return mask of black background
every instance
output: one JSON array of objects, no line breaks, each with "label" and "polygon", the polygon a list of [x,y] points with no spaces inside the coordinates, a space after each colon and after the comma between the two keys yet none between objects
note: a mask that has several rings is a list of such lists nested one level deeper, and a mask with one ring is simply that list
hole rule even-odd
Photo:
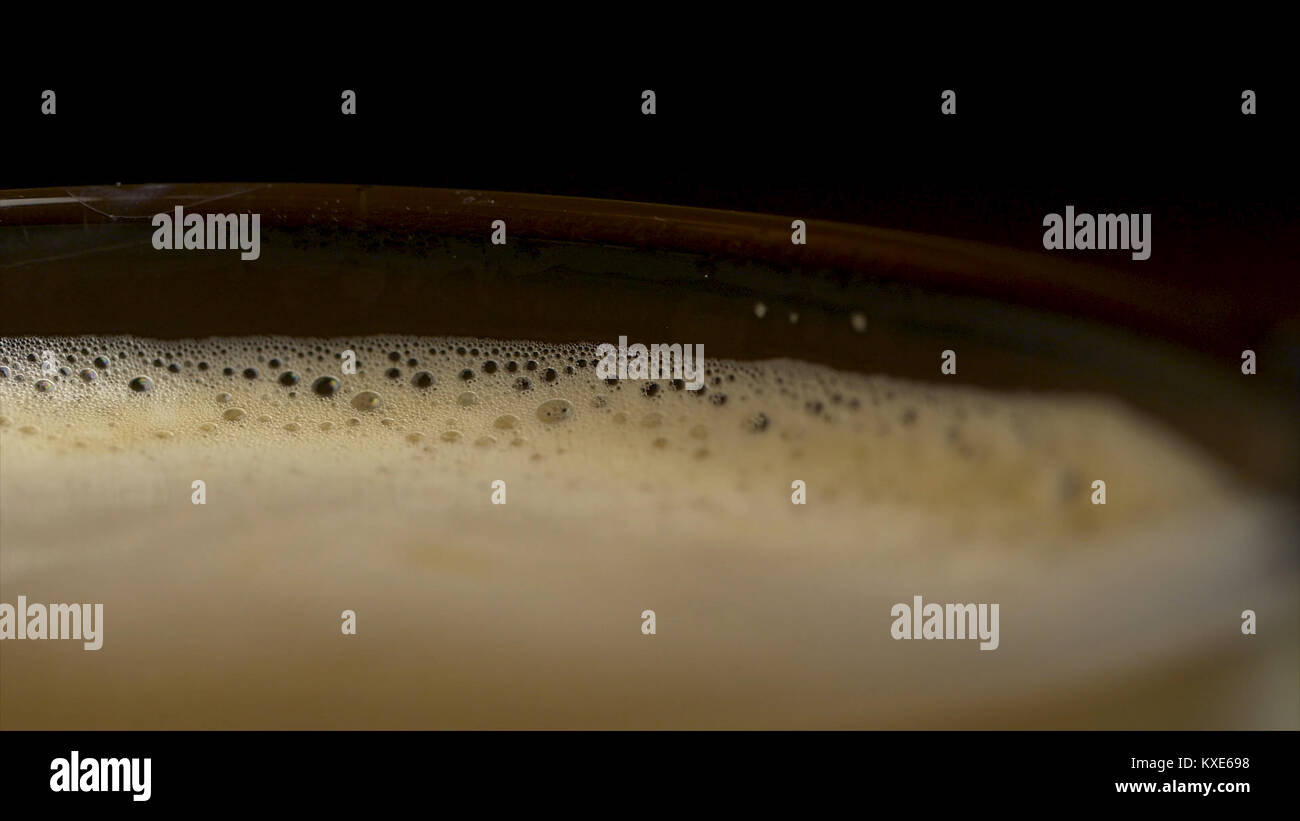
[{"label": "black background", "polygon": [[[1261,287],[1294,308],[1300,210],[1295,206],[1297,88],[1283,73],[1236,67],[1219,71],[1141,70],[1102,61],[988,77],[968,70],[858,63],[844,58],[814,64],[756,61],[709,69],[553,65],[544,61],[476,65],[461,55],[419,73],[304,69],[261,75],[226,69],[103,75],[87,72],[65,80],[30,71],[13,74],[0,90],[0,109],[6,141],[0,188],[160,182],[328,182],[509,190],[679,204],[870,224],[1042,250],[1043,217],[1073,204],[1080,213],[1153,213],[1153,258],[1137,263],[1124,254],[1061,252],[1144,276],[1187,284],[1238,287],[1243,298],[1258,297]],[[47,87],[58,92],[58,115],[40,115],[40,93]],[[957,91],[957,116],[940,115],[940,92]],[[357,91],[358,114],[341,115],[341,90]],[[1240,112],[1242,89],[1256,91],[1258,115]],[[657,92],[657,114],[641,115],[641,91]]]},{"label": "black background", "polygon": [[[939,808],[1000,808],[1054,812],[1103,805],[1177,814],[1193,811],[1229,816],[1247,806],[1275,806],[1293,792],[1294,733],[1069,733],[1065,732],[793,733],[302,733],[246,732],[44,733],[10,732],[0,756],[6,781],[5,804],[28,800],[67,811],[111,809],[167,813],[183,808],[276,808],[293,809],[406,808],[414,812],[467,814],[507,809],[529,812],[580,812],[609,818],[651,812],[736,814],[750,809],[815,817],[842,812],[928,814]],[[91,757],[151,757],[152,798],[134,803],[128,793],[52,793],[50,762],[76,749],[82,760]],[[1115,782],[1249,782],[1250,794],[1118,794]],[[1130,758],[1170,759],[1182,756],[1196,758],[1196,769],[1134,770]],[[1250,758],[1245,769],[1200,769],[1200,757]]]}]

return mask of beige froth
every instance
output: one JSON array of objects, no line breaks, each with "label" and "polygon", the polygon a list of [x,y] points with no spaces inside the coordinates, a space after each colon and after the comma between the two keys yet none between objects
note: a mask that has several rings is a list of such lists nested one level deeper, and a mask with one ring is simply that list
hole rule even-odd
[{"label": "beige froth", "polygon": [[[1201,453],[1114,399],[1010,394],[854,375],[795,361],[711,362],[703,394],[677,389],[669,381],[604,383],[590,365],[595,346],[461,339],[367,337],[348,340],[261,338],[179,342],[110,338],[0,341],[9,375],[0,379],[0,601],[104,602],[104,648],[88,653],[73,641],[0,642],[0,727],[887,727],[972,726],[1296,727],[1295,580],[1283,548],[1293,535],[1280,504],[1248,494]],[[889,607],[920,594],[929,602],[999,602],[1001,647],[985,653],[970,641],[893,641]],[[1272,629],[1241,637],[1239,613],[1252,607]],[[67,375],[40,373],[43,350],[54,350]],[[323,398],[312,387],[322,376],[338,379],[339,392]],[[342,374],[338,352],[356,351],[359,373]],[[342,610],[357,612],[357,636],[340,634]],[[642,611],[656,611],[657,635],[641,634]],[[1095,479],[1106,481],[1107,505],[1091,504]],[[807,505],[791,504],[794,481],[806,483]],[[505,482],[506,505],[492,505],[494,481]],[[205,483],[206,505],[191,504],[196,479]],[[128,385],[142,374],[153,384],[141,393]]]}]

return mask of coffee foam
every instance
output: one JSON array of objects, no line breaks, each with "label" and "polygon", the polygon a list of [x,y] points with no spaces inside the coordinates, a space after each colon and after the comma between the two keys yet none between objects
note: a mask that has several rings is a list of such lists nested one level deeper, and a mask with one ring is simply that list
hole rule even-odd
[{"label": "coffee foam", "polygon": [[[988,716],[1008,693],[1070,687],[1080,663],[1111,672],[1183,661],[1240,608],[1288,538],[1276,504],[1246,492],[1201,452],[1119,401],[1092,396],[1017,394],[846,373],[803,362],[707,360],[706,387],[697,394],[664,381],[603,381],[595,376],[595,345],[479,339],[370,336],[348,339],[261,337],[168,341],[115,337],[2,340],[0,344],[0,435],[4,593],[104,602],[116,629],[100,652],[118,658],[145,699],[95,712],[37,694],[49,668],[6,668],[11,690],[30,697],[25,719],[5,710],[4,726],[625,726],[912,726],[977,705]],[[880,671],[909,650],[888,640],[888,605],[919,593],[938,601],[1000,601],[1011,635],[964,694],[940,687],[971,663],[952,648],[908,659],[910,673]],[[162,656],[188,671],[204,652],[222,663],[214,681],[262,674],[240,631],[260,629],[227,611],[234,599],[273,630],[259,639],[296,657],[290,676],[190,712],[167,689]],[[338,611],[365,613],[369,673],[343,679],[348,693],[386,692],[385,707],[369,712],[319,692],[314,682],[333,674]],[[657,607],[669,647],[654,680],[678,700],[646,700],[637,613]],[[409,658],[403,638],[464,656],[456,678],[423,693],[430,668]],[[1134,630],[1132,608],[1115,607],[1122,595],[1165,597],[1148,613],[1158,631]],[[571,688],[582,670],[608,689],[581,699]],[[96,675],[71,658],[49,661],[73,680]],[[502,683],[513,675],[533,682],[533,695],[521,701]],[[865,706],[853,687],[865,677],[875,682],[877,701]],[[804,699],[775,714],[764,708],[778,692]],[[191,505],[193,481],[206,483],[207,505]],[[1107,482],[1106,505],[1092,505],[1094,479]],[[44,350],[55,351],[59,373],[41,373]],[[795,480],[806,483],[807,505],[790,504]],[[491,504],[496,480],[507,483],[507,505]],[[173,704],[173,718],[150,723],[158,704]],[[357,355],[357,374],[342,373],[340,354]],[[328,397],[313,389],[324,378],[339,385]],[[726,705],[700,693],[730,691]]]},{"label": "coffee foam", "polygon": [[[1225,492],[1224,478],[1197,452],[1115,401],[1097,398],[1013,395],[855,375],[785,359],[755,363],[709,359],[704,390],[690,392],[669,380],[607,382],[597,378],[592,344],[551,345],[483,339],[384,337],[327,340],[265,337],[164,342],[121,338],[9,340],[3,352],[11,375],[0,380],[4,433],[13,454],[121,454],[125,458],[226,463],[256,450],[261,469],[274,472],[276,459],[320,458],[390,465],[417,481],[433,469],[510,466],[530,475],[565,470],[564,480],[599,486],[609,479],[637,488],[707,497],[733,491],[752,498],[760,481],[774,494],[801,478],[821,505],[901,504],[961,515],[969,524],[1016,526],[1003,516],[1064,532],[1088,530],[1214,503]],[[1095,478],[1118,483],[1102,518],[1088,504]],[[60,373],[41,374],[41,351],[55,350]],[[357,374],[343,374],[339,354],[347,349],[357,353]],[[320,380],[333,380],[338,392],[321,397],[313,387]]]}]

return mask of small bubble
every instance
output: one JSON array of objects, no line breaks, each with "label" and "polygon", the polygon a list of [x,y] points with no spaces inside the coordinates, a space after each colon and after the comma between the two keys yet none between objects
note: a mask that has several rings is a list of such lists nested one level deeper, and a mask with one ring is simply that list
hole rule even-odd
[{"label": "small bubble", "polygon": [[479,447],[488,447],[496,444],[497,440],[493,437],[489,435],[484,435],[475,440],[475,445]]},{"label": "small bubble", "polygon": [[531,380],[525,377],[519,377],[515,379],[513,384],[516,390],[523,392],[531,389]]},{"label": "small bubble", "polygon": [[313,392],[320,396],[327,397],[333,397],[338,391],[340,386],[339,382],[336,378],[328,376],[322,376],[314,381],[312,387]]},{"label": "small bubble", "polygon": [[412,378],[411,384],[419,388],[430,388],[435,382],[435,377],[429,372],[423,371],[415,374]]},{"label": "small bubble", "polygon": [[82,369],[79,375],[83,381],[88,383],[93,382],[97,379],[97,373],[91,369]]},{"label": "small bubble", "polygon": [[230,393],[223,392],[217,394],[215,398],[217,402],[222,403],[227,403],[231,401],[232,397]]},{"label": "small bubble", "polygon": [[519,421],[517,417],[509,414],[499,416],[494,422],[494,427],[501,429],[512,429],[516,427]]},{"label": "small bubble", "polygon": [[170,439],[174,437],[174,433],[172,431],[164,430],[159,430],[154,432],[154,437],[161,439]]},{"label": "small bubble", "polygon": [[93,359],[92,363],[96,368],[104,369],[108,367],[110,363],[107,357],[100,355]]},{"label": "small bubble", "polygon": [[449,442],[454,442],[459,441],[462,437],[461,431],[453,430],[449,430],[442,433],[440,438],[444,441]]},{"label": "small bubble", "polygon": [[352,398],[350,405],[358,410],[365,411],[373,411],[379,409],[382,405],[382,399],[380,395],[373,391],[361,391]]},{"label": "small bubble", "polygon": [[569,401],[562,399],[552,399],[540,404],[536,411],[537,418],[546,423],[556,423],[569,419],[573,414],[573,407]]},{"label": "small bubble", "polygon": [[216,430],[216,426],[210,422],[206,422],[199,426],[200,430],[206,432],[211,432]]},{"label": "small bubble", "polygon": [[236,408],[230,408],[223,412],[222,417],[228,421],[237,421],[243,419],[246,413],[243,409],[235,407]]},{"label": "small bubble", "polygon": [[498,369],[498,363],[492,360],[484,361],[482,368],[486,374],[494,374]]},{"label": "small bubble", "polygon": [[478,400],[478,395],[473,392],[467,391],[462,393],[456,398],[459,405],[468,407],[477,404]]},{"label": "small bubble", "polygon": [[291,371],[286,371],[281,373],[278,379],[280,384],[287,387],[298,384],[300,380],[300,376],[298,373]]},{"label": "small bubble", "polygon": [[44,379],[35,381],[34,386],[38,393],[51,393],[54,389],[54,385],[50,380]]},{"label": "small bubble", "polygon": [[360,425],[362,421],[359,417],[351,417],[347,419],[346,424],[351,427],[355,427]]},{"label": "small bubble", "polygon": [[296,432],[300,429],[300,425],[295,422],[291,422],[284,425],[284,430],[291,432]]},{"label": "small bubble", "polygon": [[407,441],[412,443],[416,443],[420,442],[423,438],[423,434],[416,432],[412,432],[405,437]]},{"label": "small bubble", "polygon": [[744,428],[753,433],[760,433],[765,431],[769,428],[770,421],[765,413],[759,412],[745,420]]},{"label": "small bubble", "polygon": [[754,306],[754,313],[756,317],[761,319],[767,314],[767,306],[761,302],[757,302]]},{"label": "small bubble", "polygon": [[259,375],[258,369],[250,367],[244,370],[242,375],[247,379],[252,380],[257,379]]},{"label": "small bubble", "polygon": [[851,314],[850,321],[852,327],[856,332],[861,333],[865,332],[867,328],[867,319],[864,313],[860,311],[856,311]]},{"label": "small bubble", "polygon": [[459,378],[463,381],[468,381],[474,379],[474,374],[473,370],[468,368],[462,370],[459,374]]},{"label": "small bubble", "polygon": [[402,374],[401,369],[393,367],[395,368],[389,368],[385,373],[387,378],[395,380],[400,378]]},{"label": "small bubble", "polygon": [[128,383],[131,390],[137,392],[146,392],[152,389],[153,385],[152,380],[146,376],[139,376],[134,378]]}]

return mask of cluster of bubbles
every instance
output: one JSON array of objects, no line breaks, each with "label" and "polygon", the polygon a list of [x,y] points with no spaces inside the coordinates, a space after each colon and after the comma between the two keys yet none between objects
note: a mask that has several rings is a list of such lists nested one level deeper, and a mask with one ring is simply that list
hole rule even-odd
[{"label": "cluster of bubbles", "polygon": [[[550,344],[473,339],[369,337],[352,340],[249,338],[167,342],[121,337],[75,339],[5,339],[0,347],[0,395],[19,395],[23,391],[53,400],[106,397],[151,399],[159,394],[191,393],[192,388],[209,387],[220,405],[231,402],[231,390],[260,397],[285,402],[325,401],[348,413],[341,426],[357,426],[356,415],[384,414],[394,394],[431,397],[444,394],[459,408],[497,405],[501,396],[535,397],[530,416],[546,427],[561,427],[587,408],[614,414],[607,397],[625,391],[652,406],[674,393],[718,408],[728,404],[744,368],[715,362],[706,372],[706,385],[691,391],[682,379],[628,382],[596,379],[596,344]],[[255,416],[243,407],[224,407],[216,417],[225,422],[239,422]],[[521,427],[515,414],[500,414],[492,424],[500,431]],[[291,421],[282,427],[291,432],[303,426]],[[208,433],[215,427],[208,421],[199,428]],[[759,423],[751,428],[761,433],[767,426]],[[345,360],[356,367],[354,373],[344,367]]]},{"label": "cluster of bubbles", "polygon": [[282,445],[300,452],[372,455],[379,449],[410,466],[441,452],[461,467],[518,452],[547,468],[564,453],[575,464],[625,451],[628,471],[637,471],[648,453],[684,458],[688,471],[726,471],[739,488],[748,473],[769,474],[775,464],[797,466],[800,477],[820,475],[825,486],[856,486],[861,498],[1013,499],[1046,492],[1054,504],[1078,502],[1102,461],[1114,472],[1141,469],[1137,459],[1179,461],[1174,448],[1162,456],[1149,431],[1126,412],[1083,401],[1007,397],[978,389],[940,387],[845,372],[792,360],[746,362],[706,358],[699,389],[681,379],[618,380],[597,369],[597,344],[390,336],[331,339],[248,337],[168,341],[118,337],[0,339],[0,434],[58,450],[148,448]]},{"label": "cluster of bubbles", "polygon": [[[683,379],[625,380],[598,378],[596,343],[556,344],[482,339],[372,336],[352,339],[253,337],[166,341],[121,337],[0,340],[0,399],[23,398],[22,406],[40,413],[39,401],[120,404],[162,402],[180,418],[152,432],[160,440],[191,432],[211,435],[231,425],[266,424],[286,433],[368,430],[370,418],[404,440],[431,449],[434,441],[523,446],[533,437],[599,419],[648,431],[654,448],[666,451],[675,440],[698,460],[710,456],[710,432],[729,431],[747,436],[792,439],[804,423],[869,425],[869,434],[882,436],[914,426],[936,394],[914,391],[900,403],[889,383],[812,367],[706,359],[703,384],[696,390]],[[951,446],[964,453],[970,451],[959,430],[968,407],[946,415]],[[482,431],[468,435],[466,417]],[[0,430],[9,421],[0,412]]]}]

